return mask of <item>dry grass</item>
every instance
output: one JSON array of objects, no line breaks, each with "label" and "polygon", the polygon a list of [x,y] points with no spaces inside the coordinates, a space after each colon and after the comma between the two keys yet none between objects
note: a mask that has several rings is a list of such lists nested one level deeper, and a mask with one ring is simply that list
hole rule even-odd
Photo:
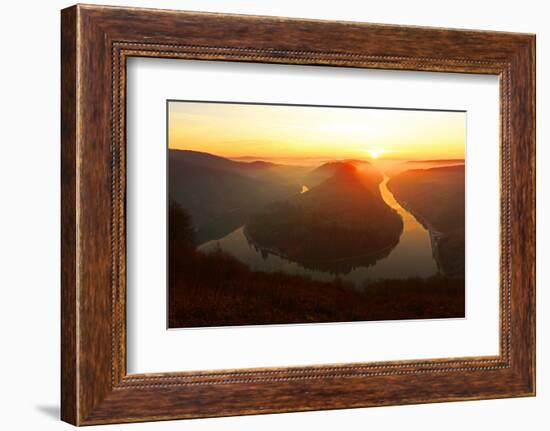
[{"label": "dry grass", "polygon": [[443,278],[396,280],[387,280],[370,285],[364,290],[358,290],[340,281],[328,282],[317,281],[305,277],[283,273],[269,273],[252,271],[236,259],[220,250],[207,254],[181,249],[171,255],[169,278],[169,327],[188,327],[328,322],[411,319],[464,317],[464,280]]}]

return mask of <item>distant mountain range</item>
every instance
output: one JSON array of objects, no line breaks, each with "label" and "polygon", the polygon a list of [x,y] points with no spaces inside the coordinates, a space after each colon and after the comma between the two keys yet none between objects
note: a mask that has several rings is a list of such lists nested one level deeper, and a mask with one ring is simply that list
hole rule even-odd
[{"label": "distant mountain range", "polygon": [[404,161],[400,163],[393,164],[386,170],[385,174],[391,177],[399,174],[408,170],[415,169],[427,169],[439,167],[464,165],[465,161],[464,159],[435,159],[431,160],[416,160]]},{"label": "distant mountain range", "polygon": [[414,165],[415,164],[427,164],[431,163],[448,164],[464,164],[464,159],[457,158],[455,159],[434,159],[416,160],[412,160],[405,162],[408,164]]},{"label": "distant mountain range", "polygon": [[215,169],[219,169],[228,172],[241,174],[252,175],[259,170],[273,167],[276,164],[263,161],[255,161],[243,162],[235,161],[222,157],[207,153],[188,150],[177,150],[171,149],[169,152],[169,161],[178,161],[188,163],[197,166]]}]

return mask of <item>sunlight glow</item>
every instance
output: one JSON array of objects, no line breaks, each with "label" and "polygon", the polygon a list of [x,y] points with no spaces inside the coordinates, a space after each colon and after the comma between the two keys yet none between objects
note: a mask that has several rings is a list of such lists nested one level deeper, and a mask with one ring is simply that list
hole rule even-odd
[{"label": "sunlight glow", "polygon": [[381,148],[372,148],[368,150],[367,151],[372,159],[376,159],[380,157],[381,155],[385,153],[385,151]]},{"label": "sunlight glow", "polygon": [[464,112],[377,109],[373,108],[363,109],[326,107],[261,105],[232,103],[174,102],[169,103],[169,147],[173,149],[185,149],[210,153],[229,158],[245,157],[266,160],[272,160],[281,157],[297,160],[301,158],[352,159],[370,158],[379,160],[392,159],[463,159],[465,155],[466,116]]}]

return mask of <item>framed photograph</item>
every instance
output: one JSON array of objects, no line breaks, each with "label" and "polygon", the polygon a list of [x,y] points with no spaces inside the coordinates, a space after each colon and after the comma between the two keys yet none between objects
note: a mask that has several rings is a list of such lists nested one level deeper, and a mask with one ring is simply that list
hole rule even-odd
[{"label": "framed photograph", "polygon": [[61,419],[82,425],[528,396],[535,395],[535,36],[528,34],[430,28],[81,5],[62,10],[62,386]]},{"label": "framed photograph", "polygon": [[168,100],[168,328],[174,328],[274,324],[340,322],[465,317],[465,166],[466,112],[410,109]]}]

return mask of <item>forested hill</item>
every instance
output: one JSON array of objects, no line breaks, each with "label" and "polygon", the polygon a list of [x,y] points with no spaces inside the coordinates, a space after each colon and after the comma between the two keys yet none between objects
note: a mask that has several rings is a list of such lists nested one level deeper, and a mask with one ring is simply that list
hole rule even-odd
[{"label": "forested hill", "polygon": [[333,170],[334,174],[306,192],[271,204],[251,216],[246,225],[246,234],[253,243],[259,247],[286,257],[303,265],[340,272],[349,272],[354,266],[372,264],[389,253],[399,240],[403,225],[401,217],[383,201],[377,184],[370,175],[348,162]]}]

